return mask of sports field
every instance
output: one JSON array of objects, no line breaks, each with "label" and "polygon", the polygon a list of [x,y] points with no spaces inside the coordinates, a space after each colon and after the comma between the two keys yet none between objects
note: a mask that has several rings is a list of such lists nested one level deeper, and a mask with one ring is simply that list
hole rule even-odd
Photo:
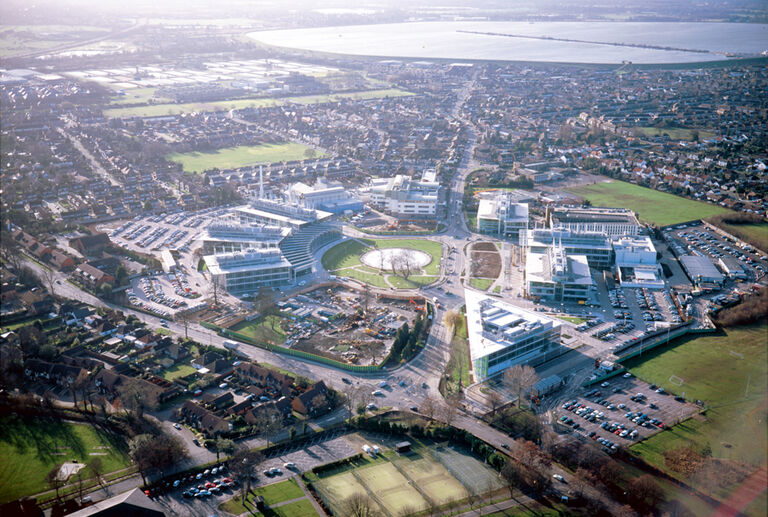
[{"label": "sports field", "polygon": [[290,103],[305,104],[315,104],[337,102],[348,100],[361,100],[394,97],[410,96],[415,94],[402,90],[389,88],[383,89],[333,94],[301,96],[277,98],[236,99],[232,100],[208,102],[155,104],[123,108],[108,109],[104,111],[104,116],[112,118],[152,117],[210,111],[224,111],[232,109],[240,109],[279,106]]},{"label": "sports field", "polygon": [[[101,458],[104,472],[107,473],[130,466],[130,460],[123,450],[125,443],[124,437],[115,437],[102,432],[89,425],[38,419],[24,419],[11,416],[0,418],[0,504],[26,496],[42,492],[50,489],[45,481],[46,474],[57,464],[74,460],[88,464],[95,458]],[[90,478],[91,474],[86,467],[84,478]]]},{"label": "sports field", "polygon": [[711,130],[703,129],[671,128],[643,127],[640,129],[645,136],[662,136],[666,133],[672,140],[695,140],[694,136],[698,133],[699,140],[703,140],[715,137],[715,132]]},{"label": "sports field", "polygon": [[[442,247],[441,243],[424,239],[349,239],[331,248],[323,255],[322,260],[323,267],[329,272],[337,276],[352,278],[376,287],[402,289],[412,289],[433,283],[438,279]],[[422,251],[430,255],[431,261],[418,272],[415,272],[406,279],[399,275],[395,275],[388,271],[382,271],[362,264],[360,258],[363,254],[375,248],[406,248]]]},{"label": "sports field", "polygon": [[264,163],[271,163],[306,159],[309,150],[314,157],[323,157],[324,155],[307,146],[292,142],[284,142],[275,144],[264,144],[252,146],[242,146],[226,148],[211,152],[172,153],[166,156],[167,159],[181,164],[184,170],[188,172],[201,172],[215,168],[224,169],[229,169]]},{"label": "sports field", "polygon": [[[446,448],[417,446],[413,451],[405,455],[388,455],[386,460],[382,458],[374,461],[364,460],[361,466],[353,466],[341,471],[335,471],[313,482],[313,486],[336,515],[344,515],[344,500],[355,494],[367,495],[379,510],[383,509],[385,514],[395,515],[427,509],[433,505],[439,506],[465,499],[471,493],[481,494],[503,486],[497,473],[469,454]],[[442,451],[435,455],[436,448]]]},{"label": "sports field", "polygon": [[715,215],[732,212],[725,208],[707,203],[688,199],[621,181],[613,180],[587,185],[567,188],[569,192],[585,197],[593,206],[616,207],[628,208],[636,212],[642,222],[654,224],[658,226],[665,226],[709,217]]},{"label": "sports field", "polygon": [[266,515],[292,517],[312,517],[318,515],[310,500],[306,498],[306,494],[298,485],[294,478],[257,488],[247,496],[245,506],[241,502],[241,496],[237,495],[229,500],[219,505],[220,509],[235,515],[251,512],[255,515],[264,515],[256,510],[253,500],[256,496],[262,497],[266,505],[270,507]]},{"label": "sports field", "polygon": [[[690,446],[698,450],[711,449],[712,457],[727,463],[761,466],[767,460],[768,436],[766,396],[768,392],[768,351],[768,323],[756,325],[727,330],[725,334],[683,339],[641,358],[634,358],[625,363],[631,373],[644,380],[661,386],[671,393],[685,395],[686,399],[704,401],[709,408],[706,412],[632,446],[632,451],[658,467],[668,471],[663,453],[677,448]],[[669,471],[675,477],[681,474]]]}]

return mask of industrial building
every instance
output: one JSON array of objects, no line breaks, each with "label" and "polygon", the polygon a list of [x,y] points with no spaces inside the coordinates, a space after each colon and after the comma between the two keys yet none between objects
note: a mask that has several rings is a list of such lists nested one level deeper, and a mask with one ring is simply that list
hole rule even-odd
[{"label": "industrial building", "polygon": [[398,175],[393,178],[376,178],[371,180],[369,189],[371,203],[398,217],[409,217],[425,219],[431,219],[436,216],[440,186],[432,171],[426,171],[421,180],[416,180],[404,175]]},{"label": "industrial building", "polygon": [[561,323],[557,320],[517,307],[490,296],[474,291],[466,291],[466,308],[469,346],[474,378],[477,383],[502,372],[516,364],[536,364],[556,352],[560,347]]},{"label": "industrial building", "polygon": [[640,231],[640,224],[635,215],[631,210],[620,208],[582,207],[554,207],[547,210],[546,219],[550,228],[563,228],[578,232],[601,232],[606,234],[610,237],[617,237],[638,235]]},{"label": "industrial building", "polygon": [[580,255],[586,256],[589,266],[598,269],[609,269],[613,263],[613,250],[608,234],[597,232],[581,232],[565,229],[538,228],[530,229],[519,234],[519,245],[527,252],[542,254],[557,243],[562,246],[566,253],[571,256]]},{"label": "industrial building", "polygon": [[707,289],[720,288],[724,281],[724,276],[715,266],[709,258],[703,256],[693,255],[683,255],[679,257],[681,265],[689,278],[698,288]]},{"label": "industrial building", "polygon": [[664,287],[664,283],[662,271],[657,259],[657,252],[649,236],[638,236],[636,237],[621,237],[612,241],[615,260],[615,269],[622,287],[660,289]]},{"label": "industrial building", "polygon": [[530,297],[543,300],[566,302],[584,302],[589,300],[594,286],[586,256],[568,254],[560,244],[546,249],[543,253],[528,252],[526,256],[525,278],[526,294]]},{"label": "industrial building", "polygon": [[747,279],[747,272],[744,266],[737,259],[730,257],[724,257],[726,256],[718,258],[718,264],[721,270],[732,279]]},{"label": "industrial building", "polygon": [[507,192],[496,192],[491,197],[480,199],[477,215],[477,232],[518,239],[520,232],[528,229],[529,220],[528,203],[515,203]]}]

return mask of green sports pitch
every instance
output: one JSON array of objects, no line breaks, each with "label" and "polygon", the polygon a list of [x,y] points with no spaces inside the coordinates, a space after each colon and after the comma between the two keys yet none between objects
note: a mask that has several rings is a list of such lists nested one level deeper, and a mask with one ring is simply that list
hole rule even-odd
[{"label": "green sports pitch", "polygon": [[568,188],[567,191],[585,198],[594,206],[615,207],[622,207],[627,208],[637,213],[641,221],[659,226],[667,226],[733,212],[725,208],[707,203],[693,200],[621,181],[614,180]]},{"label": "green sports pitch", "polygon": [[324,155],[307,146],[292,142],[282,142],[248,146],[241,146],[225,148],[210,152],[173,153],[166,156],[167,159],[181,164],[185,172],[201,172],[215,168],[224,169],[230,169],[260,164],[299,160],[305,159],[309,157],[324,157]]}]

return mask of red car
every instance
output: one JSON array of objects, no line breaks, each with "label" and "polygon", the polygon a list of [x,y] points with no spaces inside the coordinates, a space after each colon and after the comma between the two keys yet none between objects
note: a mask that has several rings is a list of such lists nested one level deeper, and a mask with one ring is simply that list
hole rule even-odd
[{"label": "red car", "polygon": [[231,478],[227,477],[222,479],[222,482],[224,482],[228,483],[234,481]]},{"label": "red car", "polygon": [[204,486],[205,486],[206,489],[213,488],[211,487],[217,486],[214,483],[210,482],[206,482]]}]

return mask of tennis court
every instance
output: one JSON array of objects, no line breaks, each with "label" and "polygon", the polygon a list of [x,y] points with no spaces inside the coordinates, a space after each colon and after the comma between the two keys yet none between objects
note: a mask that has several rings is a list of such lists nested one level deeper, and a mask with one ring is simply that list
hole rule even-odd
[{"label": "tennis court", "polygon": [[427,454],[421,455],[414,453],[395,460],[398,467],[433,501],[440,505],[453,501],[463,499],[469,496],[469,493],[460,482],[453,477],[443,466]]},{"label": "tennis court", "polygon": [[[366,490],[358,481],[351,470],[345,472],[321,479],[313,484],[315,488],[321,496],[329,508],[333,509],[334,513],[338,514],[343,507],[344,501],[351,496],[358,493],[363,495],[367,495]],[[376,508],[378,511],[378,504]]]},{"label": "tennis court", "polygon": [[455,478],[470,492],[474,494],[480,494],[499,489],[504,487],[504,485],[496,472],[492,469],[465,452],[461,452],[449,447],[435,447],[430,450],[434,458]]},{"label": "tennis court", "polygon": [[392,463],[383,463],[375,466],[356,471],[359,480],[363,482],[368,488],[383,504],[391,515],[399,515],[403,509],[407,507],[416,510],[420,510],[426,507],[427,503],[421,495],[397,469]]}]

